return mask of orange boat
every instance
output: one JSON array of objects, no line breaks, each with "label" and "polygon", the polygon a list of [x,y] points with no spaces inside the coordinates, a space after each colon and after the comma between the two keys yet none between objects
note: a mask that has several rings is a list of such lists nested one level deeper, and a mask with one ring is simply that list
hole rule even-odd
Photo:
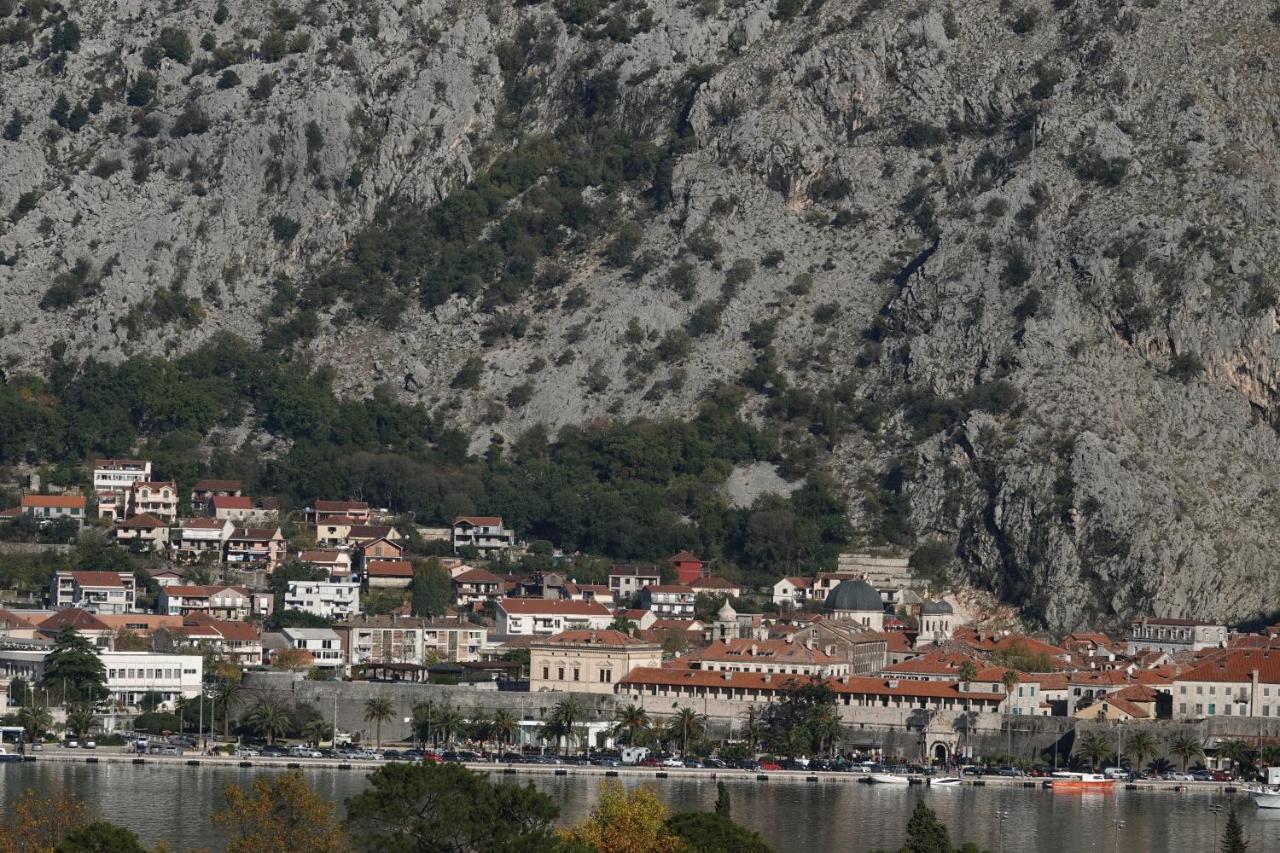
[{"label": "orange boat", "polygon": [[1064,792],[1100,792],[1113,791],[1116,780],[1103,774],[1093,773],[1058,772],[1053,774],[1051,785],[1052,790]]}]

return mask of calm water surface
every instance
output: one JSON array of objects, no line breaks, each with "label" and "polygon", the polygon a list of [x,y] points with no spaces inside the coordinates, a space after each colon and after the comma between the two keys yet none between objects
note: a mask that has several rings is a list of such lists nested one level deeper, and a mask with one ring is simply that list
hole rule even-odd
[{"label": "calm water surface", "polygon": [[[1073,853],[1084,851],[1215,851],[1215,816],[1209,807],[1222,799],[1209,794],[1122,791],[1111,795],[1064,795],[1036,789],[1006,788],[894,788],[851,783],[823,784],[728,782],[734,819],[760,832],[781,851],[865,851],[875,848],[895,849],[903,842],[902,830],[914,804],[923,798],[949,827],[954,838],[973,841],[993,851],[1038,851]],[[105,818],[131,828],[147,841],[164,839],[180,850],[221,849],[221,841],[209,818],[227,784],[249,784],[257,774],[280,772],[262,768],[56,764],[0,764],[0,801],[7,806],[27,789],[48,792],[67,787]],[[577,821],[594,806],[600,777],[519,776],[551,794],[560,804],[564,821]],[[1280,814],[1257,810],[1246,796],[1235,798],[1253,853],[1280,852]],[[675,809],[711,809],[717,796],[714,780],[670,779],[652,781],[661,797]],[[305,773],[316,791],[340,803],[365,787],[365,773],[314,769]],[[622,779],[624,784],[643,784],[643,780]],[[1002,824],[997,813],[1008,813]]]}]

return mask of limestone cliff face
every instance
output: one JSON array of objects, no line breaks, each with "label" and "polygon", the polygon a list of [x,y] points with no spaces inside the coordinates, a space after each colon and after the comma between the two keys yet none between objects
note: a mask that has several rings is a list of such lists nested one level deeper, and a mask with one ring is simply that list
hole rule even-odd
[{"label": "limestone cliff face", "polygon": [[[1276,406],[1280,357],[1276,325],[1280,26],[1264,3],[1091,0],[984,4],[877,1],[676,3],[312,2],[67,3],[65,13],[0,0],[1,120],[22,126],[0,143],[0,315],[7,369],[44,369],[55,341],[77,358],[183,351],[219,329],[255,337],[393,200],[426,208],[465,186],[520,140],[558,132],[585,114],[666,151],[661,192],[639,185],[585,191],[608,226],[537,260],[546,283],[497,302],[477,291],[422,305],[410,287],[396,327],[363,320],[358,290],[317,308],[314,334],[294,345],[335,366],[342,389],[356,394],[384,381],[485,436],[602,417],[685,413],[716,383],[747,377],[746,415],[772,420],[850,488],[858,525],[884,528],[883,492],[901,495],[913,536],[943,538],[957,548],[957,573],[1055,628],[1146,612],[1242,618],[1271,610],[1279,592]],[[628,223],[630,246],[622,263],[607,249]],[[784,385],[820,399],[808,409],[781,393]],[[456,374],[474,356],[484,369],[466,384]],[[77,23],[79,45],[67,50],[66,19]],[[135,89],[153,73],[154,99]]]}]

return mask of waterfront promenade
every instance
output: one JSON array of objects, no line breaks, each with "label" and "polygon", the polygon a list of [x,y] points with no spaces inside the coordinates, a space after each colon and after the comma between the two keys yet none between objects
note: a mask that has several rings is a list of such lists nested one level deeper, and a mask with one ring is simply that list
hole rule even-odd
[{"label": "waterfront promenade", "polygon": [[[738,769],[618,767],[592,765],[510,764],[491,762],[465,762],[464,766],[480,772],[517,775],[576,777],[623,778],[634,780],[699,779],[811,784],[858,784],[866,781],[866,774],[859,772],[805,771],[751,771]],[[343,760],[339,759],[212,756],[135,755],[127,752],[100,751],[92,755],[69,751],[52,750],[23,758],[28,763],[89,764],[122,764],[144,766],[303,769],[342,772],[370,771],[389,762],[381,760]],[[1168,792],[1233,793],[1241,789],[1236,783],[1156,780],[1142,780],[1134,783],[1117,783],[1116,790],[1164,791]],[[964,777],[962,785],[973,787],[1045,788],[1049,780],[1044,778],[985,775],[981,777]],[[913,784],[928,785],[929,776],[908,774],[907,779]]]}]

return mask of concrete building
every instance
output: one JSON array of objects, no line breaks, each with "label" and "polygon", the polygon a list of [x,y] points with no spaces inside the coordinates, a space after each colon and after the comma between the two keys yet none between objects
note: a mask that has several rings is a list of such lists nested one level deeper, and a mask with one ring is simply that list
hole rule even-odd
[{"label": "concrete building", "polygon": [[235,528],[231,521],[207,518],[182,519],[169,529],[169,546],[174,559],[181,561],[194,561],[207,554],[213,555],[220,562],[225,544]]},{"label": "concrete building", "polygon": [[887,635],[882,632],[874,632],[864,629],[860,622],[829,620],[824,619],[801,628],[792,635],[796,642],[807,645],[811,643],[818,648],[836,653],[850,663],[850,675],[859,676],[868,675],[879,672],[887,665],[889,656]]},{"label": "concrete building", "polygon": [[674,573],[676,583],[685,586],[690,586],[694,581],[709,576],[708,566],[694,554],[686,550],[682,550],[668,559]]},{"label": "concrete building", "polygon": [[179,497],[175,482],[171,481],[154,482],[146,480],[132,482],[130,489],[129,515],[141,515],[146,514],[170,523],[176,521],[178,515]]},{"label": "concrete building", "polygon": [[337,549],[314,549],[301,551],[297,557],[297,561],[328,572],[329,580],[344,580],[350,578],[352,574],[352,557],[349,552]]},{"label": "concrete building", "polygon": [[789,576],[781,579],[773,585],[771,599],[776,604],[782,607],[790,607],[797,608],[801,606],[808,600],[812,579],[798,576]]},{"label": "concrete building", "polygon": [[455,604],[459,606],[470,606],[501,598],[503,593],[504,578],[486,570],[477,568],[471,568],[452,577]]},{"label": "concrete building", "polygon": [[819,647],[812,638],[804,642],[796,642],[793,638],[765,640],[747,638],[722,642],[714,642],[705,649],[693,652],[681,659],[694,669],[711,672],[746,672],[779,675],[813,676],[825,678],[849,675],[852,667],[850,661],[833,646],[826,649]]},{"label": "concrete building", "polygon": [[562,600],[524,599],[504,598],[497,602],[497,632],[498,636],[552,635],[573,629],[606,629],[614,618],[610,610],[595,602]]},{"label": "concrete building", "polygon": [[1245,649],[1221,654],[1175,676],[1171,687],[1173,716],[1185,720],[1226,716],[1267,718],[1280,716],[1280,650],[1258,649]]},{"label": "concrete building", "polygon": [[454,519],[451,532],[452,544],[455,551],[463,547],[474,547],[483,555],[488,555],[511,548],[515,543],[515,533],[506,528],[501,517],[478,516],[465,516]]},{"label": "concrete building", "polygon": [[637,667],[659,667],[663,659],[660,645],[635,639],[616,630],[575,630],[563,632],[530,644],[530,690],[534,692],[564,690],[589,693],[613,694],[616,683]]},{"label": "concrete building", "polygon": [[220,585],[173,585],[161,588],[157,604],[158,613],[185,616],[197,614],[234,621],[243,621],[253,609],[249,592],[243,588]]},{"label": "concrete building", "polygon": [[155,643],[157,651],[165,651],[180,647],[194,647],[211,652],[223,660],[241,666],[255,666],[263,664],[263,649],[260,632],[257,626],[250,623],[216,619],[198,614],[181,618],[181,624],[173,627],[163,627],[157,630]]},{"label": "concrete building", "polygon": [[651,610],[659,618],[692,618],[695,612],[696,594],[690,587],[678,585],[648,585],[641,590],[641,608]]},{"label": "concrete building", "polygon": [[95,492],[129,492],[134,482],[149,481],[152,473],[151,461],[142,460],[116,459],[96,459],[94,463],[93,476],[93,488]]},{"label": "concrete building", "polygon": [[314,581],[294,580],[288,582],[284,600],[284,608],[298,610],[329,619],[348,619],[360,612],[360,584],[352,581]]},{"label": "concrete building", "polygon": [[614,595],[615,601],[621,604],[625,604],[627,600],[646,586],[660,584],[661,580],[660,571],[654,566],[615,566],[610,567],[608,580],[610,589]]},{"label": "concrete building", "polygon": [[316,667],[330,669],[345,667],[345,657],[339,636],[334,630],[326,628],[285,628],[280,632],[289,648],[305,650],[311,654]]},{"label": "concrete building", "polygon": [[53,574],[50,589],[50,605],[54,608],[76,607],[92,613],[120,614],[132,612],[135,608],[136,582],[133,572],[84,572],[59,570]]},{"label": "concrete building", "polygon": [[460,619],[432,619],[392,616],[364,616],[337,623],[333,628],[341,640],[348,664],[353,666],[376,663],[410,663],[426,665],[436,661],[466,662],[479,660],[487,638],[487,630],[482,626]]},{"label": "concrete building", "polygon": [[194,512],[202,514],[208,512],[208,502],[215,497],[243,497],[242,481],[236,480],[204,479],[197,482],[192,488],[190,496],[191,507]]},{"label": "concrete building", "polygon": [[224,545],[224,560],[229,564],[235,564],[242,568],[263,569],[270,574],[283,563],[287,555],[287,543],[280,529],[275,527],[254,528],[235,528]]},{"label": "concrete building", "polygon": [[312,507],[307,508],[305,514],[309,522],[313,524],[325,524],[334,519],[350,519],[354,524],[368,525],[372,519],[371,509],[368,503],[363,501],[329,500],[316,500]]},{"label": "concrete building", "polygon": [[167,549],[170,540],[169,521],[148,513],[142,513],[130,517],[118,523],[114,530],[115,539],[117,544],[134,552],[157,552]]},{"label": "concrete building", "polygon": [[[105,685],[113,705],[119,708],[136,708],[147,693],[159,694],[162,708],[171,709],[178,698],[194,698],[201,693],[203,660],[199,655],[166,654],[138,651],[116,651],[98,650],[105,672]],[[13,643],[0,650],[0,678],[11,680],[20,676],[30,684],[43,679],[45,660],[52,646],[47,642]]]},{"label": "concrete building", "polygon": [[1227,644],[1227,630],[1225,626],[1199,622],[1195,620],[1164,618],[1142,617],[1131,622],[1127,636],[1126,652],[1130,655],[1135,655],[1143,651],[1152,650],[1173,653],[1180,651],[1197,652],[1207,648],[1225,648]]},{"label": "concrete building", "polygon": [[397,560],[382,560],[365,565],[365,579],[368,586],[371,590],[376,588],[403,589],[409,588],[412,584],[414,571],[413,565],[409,561]]}]

